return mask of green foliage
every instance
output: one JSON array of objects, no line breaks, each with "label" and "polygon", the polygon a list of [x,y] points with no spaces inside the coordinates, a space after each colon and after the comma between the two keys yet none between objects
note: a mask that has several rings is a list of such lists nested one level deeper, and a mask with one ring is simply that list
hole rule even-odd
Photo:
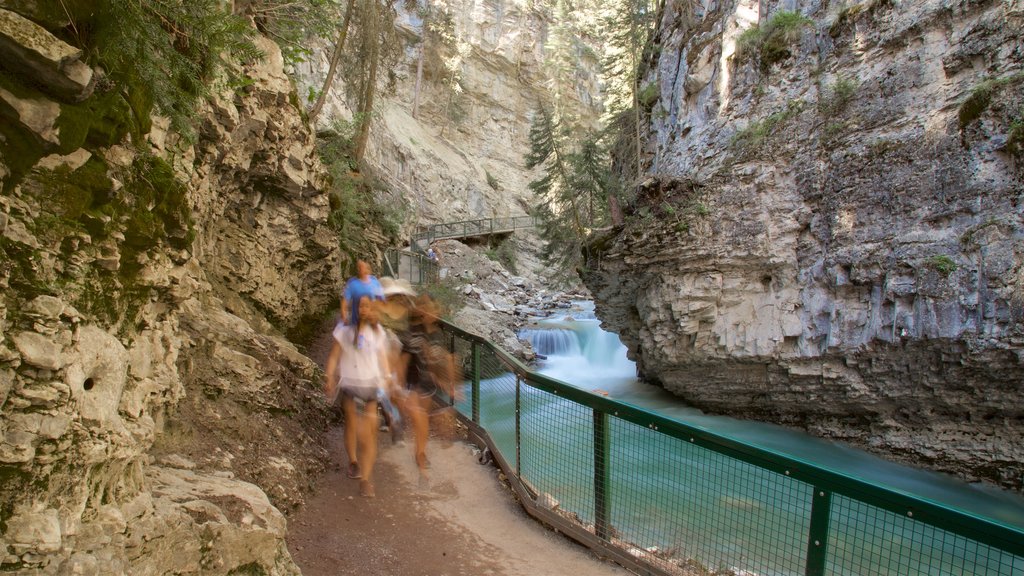
[{"label": "green foliage", "polygon": [[639,104],[643,107],[648,108],[654,104],[659,95],[659,88],[657,82],[651,82],[644,86],[639,92],[637,98]]},{"label": "green foliage", "polygon": [[791,100],[785,109],[770,115],[763,120],[749,124],[746,128],[735,133],[731,139],[730,146],[741,153],[750,153],[760,147],[768,138],[777,133],[779,129],[802,110],[804,105],[803,100]]},{"label": "green foliage", "polygon": [[514,274],[518,274],[517,265],[517,260],[515,248],[511,239],[507,239],[488,249],[484,252],[488,258],[501,264],[505,269]]},{"label": "green foliage", "polygon": [[743,32],[737,40],[736,49],[737,61],[744,61],[756,57],[763,71],[767,71],[774,64],[791,56],[790,47],[798,41],[804,28],[813,25],[813,21],[797,12],[784,10],[775,13],[763,27],[755,26]]},{"label": "green foliage", "polygon": [[839,114],[845,110],[856,94],[858,83],[856,79],[843,77],[838,79],[819,100],[818,105],[819,112],[822,116],[827,118]]},{"label": "green foliage", "polygon": [[429,295],[439,306],[441,310],[441,316],[447,320],[452,321],[452,314],[465,307],[465,296],[462,289],[463,285],[463,280],[450,276],[430,282],[421,286],[419,290],[420,293]]},{"label": "green foliage", "polygon": [[569,132],[554,117],[550,109],[541,107],[534,119],[530,133],[530,150],[525,159],[527,169],[542,168],[542,175],[529,183],[529,188],[533,191],[539,202],[536,213],[540,218],[541,233],[547,242],[544,256],[556,269],[556,277],[568,278],[581,266],[586,256],[586,238],[591,230],[608,224],[608,202],[610,197],[618,192],[618,182],[611,173],[608,150],[597,134],[584,135],[579,144],[574,143]]},{"label": "green foliage", "polygon": [[383,192],[374,182],[359,171],[358,165],[353,156],[354,139],[362,122],[369,121],[366,115],[357,115],[352,121],[337,121],[333,124],[332,131],[318,140],[318,148],[321,158],[330,175],[329,193],[331,212],[328,218],[328,224],[337,234],[340,248],[354,257],[372,253],[374,249],[367,237],[367,230],[375,229],[392,239],[396,239],[404,216],[405,205],[397,203],[388,203],[380,200]]},{"label": "green foliage", "polygon": [[[116,202],[118,209],[126,214],[125,240],[124,245],[129,249],[141,252],[165,241],[175,248],[182,249],[190,247],[195,235],[186,188],[176,177],[170,165],[160,158],[149,154],[140,154],[134,161],[125,186],[126,196]],[[134,264],[131,258],[122,258],[122,267]]]},{"label": "green foliage", "polygon": [[1022,109],[1020,117],[1011,123],[1007,138],[1006,145],[1007,149],[1013,156],[1018,157],[1024,156],[1024,109]]},{"label": "green foliage", "polygon": [[852,124],[848,121],[831,122],[824,125],[821,130],[820,135],[822,145],[826,148],[832,148],[841,136],[848,131]]},{"label": "green foliage", "polygon": [[339,2],[332,0],[249,0],[241,7],[242,15],[252,18],[259,30],[274,40],[280,46],[285,63],[292,64],[304,62],[312,53],[309,40],[316,37],[323,38],[332,38],[336,25],[343,19],[343,11]]},{"label": "green foliage", "polygon": [[958,112],[959,125],[961,130],[965,128],[972,122],[976,120],[988,109],[994,95],[1005,86],[1024,82],[1024,73],[1019,72],[1011,75],[999,78],[990,78],[983,81],[975,87],[961,105]]},{"label": "green foliage", "polygon": [[957,270],[958,267],[954,260],[948,255],[934,255],[927,259],[927,264],[941,274],[948,277],[950,274]]},{"label": "green foliage", "polygon": [[97,156],[93,156],[81,167],[73,171],[66,166],[60,167],[54,170],[37,170],[25,184],[48,210],[61,218],[74,221],[82,217],[91,207],[108,203],[113,184],[107,174],[107,164]]},{"label": "green foliage", "polygon": [[839,36],[847,29],[863,14],[873,15],[879,9],[885,7],[890,7],[894,4],[894,0],[868,0],[868,1],[849,5],[841,10],[836,19],[829,27],[829,35],[835,38]]},{"label": "green foliage", "polygon": [[234,62],[251,60],[261,56],[251,40],[253,30],[246,20],[226,12],[220,0],[169,0],[146,2],[131,0],[105,0],[100,3],[92,20],[93,30],[90,47],[98,62],[108,72],[111,79],[133,95],[128,98],[137,120],[147,117],[149,103],[170,120],[174,131],[190,140],[196,136],[191,122],[199,100],[209,96],[213,88],[229,77]]}]

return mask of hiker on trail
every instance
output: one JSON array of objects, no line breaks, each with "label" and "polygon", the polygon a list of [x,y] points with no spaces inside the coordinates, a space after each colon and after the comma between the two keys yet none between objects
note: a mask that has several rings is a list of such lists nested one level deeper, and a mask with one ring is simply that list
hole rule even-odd
[{"label": "hiker on trail", "polygon": [[429,261],[435,264],[439,264],[439,256],[433,247],[429,247],[426,253],[427,257]]},{"label": "hiker on trail", "polygon": [[427,479],[428,462],[426,449],[429,432],[429,422],[436,394],[443,390],[450,398],[454,398],[456,375],[454,357],[444,347],[443,334],[437,323],[440,315],[440,308],[428,295],[422,295],[413,300],[409,297],[416,294],[410,290],[403,295],[405,308],[408,318],[408,329],[398,333],[401,349],[396,360],[399,388],[403,390],[401,403],[406,419],[411,423],[414,434],[414,457],[422,478]]},{"label": "hiker on trail", "polygon": [[383,290],[379,280],[373,275],[370,264],[361,259],[356,261],[356,276],[350,278],[346,284],[341,301],[341,310],[342,322],[347,325],[356,325],[359,321],[359,311],[353,304],[365,296],[375,300],[384,300]]},{"label": "hiker on trail", "polygon": [[344,444],[350,462],[347,473],[350,478],[360,479],[360,492],[365,497],[375,497],[372,474],[377,451],[377,403],[379,390],[389,391],[392,372],[388,360],[387,334],[378,322],[377,304],[366,295],[357,300],[358,323],[354,325],[337,324],[333,333],[334,342],[326,366],[325,391],[332,406],[340,394],[345,421]]}]

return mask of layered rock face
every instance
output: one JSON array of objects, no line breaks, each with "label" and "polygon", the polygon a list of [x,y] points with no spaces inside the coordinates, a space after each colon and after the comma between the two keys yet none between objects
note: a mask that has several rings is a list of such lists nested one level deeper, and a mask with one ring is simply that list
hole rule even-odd
[{"label": "layered rock face", "polygon": [[[419,224],[468,219],[523,215],[534,203],[527,185],[532,176],[523,169],[531,122],[540,101],[545,97],[544,46],[552,20],[543,11],[520,2],[501,1],[493,3],[444,0],[430,3],[432,11],[449,13],[453,20],[445,32],[455,39],[455,45],[446,47],[434,41],[425,44],[417,114],[413,117],[420,43],[424,41],[424,19],[400,3],[396,23],[404,54],[389,72],[395,77],[394,88],[381,88],[381,98],[375,112],[365,160],[395,194],[409,206],[408,222]],[[597,61],[591,62],[593,73],[578,79],[578,89],[572,101],[561,103],[583,117],[596,117],[598,109]],[[322,88],[331,50],[325,49],[297,69],[301,93]],[[338,79],[317,124],[325,129],[336,119],[352,119],[352,110],[345,97],[345,80]],[[444,63],[458,60],[454,77]],[[457,93],[452,92],[453,77],[459,86]]]},{"label": "layered rock face", "polygon": [[22,15],[0,9],[0,113],[2,117],[0,229],[0,570],[18,574],[298,574],[284,543],[285,511],[295,504],[326,458],[321,438],[329,417],[320,397],[317,367],[276,331],[294,327],[305,314],[335,305],[339,249],[326,227],[328,200],[317,188],[320,169],[313,159],[313,139],[303,124],[276,45],[257,39],[267,58],[241,71],[252,81],[237,94],[226,94],[204,110],[196,144],[183,142],[155,117],[152,130],[134,142],[123,128],[130,110],[98,69],[88,66],[79,51]]},{"label": "layered rock face", "polygon": [[993,1],[941,2],[760,2],[740,1],[667,2],[658,32],[659,49],[648,78],[658,89],[646,142],[648,174],[627,224],[593,240],[599,252],[584,280],[596,296],[598,314],[626,343],[644,375],[701,409],[800,427],[821,436],[844,440],[895,459],[1021,490],[1024,486],[1024,198],[1024,51],[1020,40],[1024,11],[1019,4]]}]

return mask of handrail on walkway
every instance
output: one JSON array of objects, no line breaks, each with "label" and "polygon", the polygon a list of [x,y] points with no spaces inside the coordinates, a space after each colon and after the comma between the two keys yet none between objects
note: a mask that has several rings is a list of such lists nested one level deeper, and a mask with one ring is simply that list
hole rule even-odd
[{"label": "handrail on walkway", "polygon": [[449,399],[477,439],[485,444],[512,484],[529,513],[620,564],[641,574],[702,575],[749,574],[766,575],[1024,575],[1024,529],[984,517],[753,445],[598,395],[535,372],[489,341],[445,322],[443,327],[450,346],[466,372],[464,399]]},{"label": "handrail on walkway", "polygon": [[384,252],[384,267],[385,275],[389,275],[397,279],[406,280],[415,285],[421,285],[437,281],[439,274],[439,266],[423,254],[405,250],[390,248]]},{"label": "handrail on walkway", "polygon": [[412,240],[414,245],[420,241],[425,240],[428,244],[440,239],[459,238],[512,232],[519,229],[534,228],[537,224],[538,220],[536,216],[524,215],[520,216],[499,218],[489,218],[442,223],[428,226],[414,234]]}]

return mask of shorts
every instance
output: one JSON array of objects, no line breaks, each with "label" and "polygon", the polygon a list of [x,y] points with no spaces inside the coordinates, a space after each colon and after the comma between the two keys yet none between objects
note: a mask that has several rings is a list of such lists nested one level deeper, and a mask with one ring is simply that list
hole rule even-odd
[{"label": "shorts", "polygon": [[361,409],[367,404],[378,399],[378,387],[363,387],[345,386],[343,385],[339,387],[341,396],[352,398],[355,402],[356,406]]}]

